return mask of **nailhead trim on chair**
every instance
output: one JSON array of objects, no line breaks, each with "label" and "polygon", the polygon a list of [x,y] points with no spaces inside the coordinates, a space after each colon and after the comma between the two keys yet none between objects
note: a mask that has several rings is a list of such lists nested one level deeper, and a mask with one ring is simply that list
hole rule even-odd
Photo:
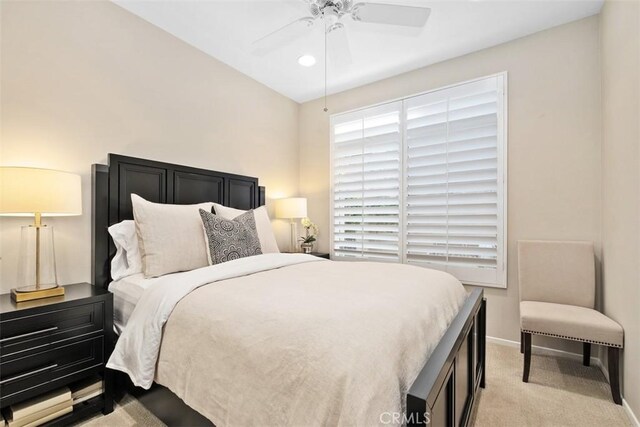
[{"label": "nailhead trim on chair", "polygon": [[527,333],[539,335],[543,335],[571,340],[590,343],[594,344],[607,346],[612,347],[623,348],[623,346],[609,343],[591,340],[582,339],[578,338],[555,334],[541,332],[525,330],[521,330],[522,332]]}]

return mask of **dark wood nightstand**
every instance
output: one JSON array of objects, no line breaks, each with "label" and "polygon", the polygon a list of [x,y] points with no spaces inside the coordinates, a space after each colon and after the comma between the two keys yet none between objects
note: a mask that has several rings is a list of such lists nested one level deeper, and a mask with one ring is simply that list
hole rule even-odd
[{"label": "dark wood nightstand", "polygon": [[113,411],[113,373],[105,369],[106,362],[113,349],[114,336],[113,327],[113,296],[110,292],[87,283],[65,285],[65,295],[18,303],[13,302],[9,294],[0,295],[0,408],[5,407],[88,378],[100,376],[104,381],[104,393],[74,406],[72,412],[51,421],[48,425],[65,425],[100,411],[106,414]]},{"label": "dark wood nightstand", "polygon": [[322,258],[329,259],[330,259],[330,254],[328,253],[315,252],[311,252],[311,255]]}]

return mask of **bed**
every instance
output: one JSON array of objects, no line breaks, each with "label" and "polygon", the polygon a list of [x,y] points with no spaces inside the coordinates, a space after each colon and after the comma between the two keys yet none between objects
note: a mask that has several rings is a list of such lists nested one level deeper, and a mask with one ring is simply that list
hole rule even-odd
[{"label": "bed", "polygon": [[[109,262],[115,250],[106,230],[109,225],[132,218],[130,195],[136,193],[153,202],[183,204],[211,201],[240,209],[252,209],[264,204],[265,191],[256,178],[110,154],[107,165],[92,166],[93,198],[93,285],[110,288],[116,297],[118,342],[110,365],[128,373],[133,383],[148,388],[153,381],[165,387],[164,399],[183,400],[177,420],[187,420],[202,415],[219,425],[273,424],[284,425],[304,421],[330,425],[347,424],[468,425],[479,388],[484,387],[486,302],[480,289],[466,294],[451,276],[434,270],[390,264],[332,262],[304,255],[268,254],[154,279],[152,284],[146,279],[130,276],[128,284],[110,281]],[[140,367],[129,359],[148,359]],[[157,402],[147,407],[169,407]],[[350,277],[349,283],[341,283],[340,277]],[[176,300],[166,308],[167,300]],[[166,324],[157,319],[166,316]]]}]

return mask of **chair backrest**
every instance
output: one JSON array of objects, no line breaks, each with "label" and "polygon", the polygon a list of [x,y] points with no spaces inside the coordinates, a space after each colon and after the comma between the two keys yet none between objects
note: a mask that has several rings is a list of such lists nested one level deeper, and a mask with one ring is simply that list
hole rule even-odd
[{"label": "chair backrest", "polygon": [[520,297],[520,301],[535,301],[575,305],[594,309],[595,301],[595,262],[593,242],[565,241],[518,241],[518,266]]}]

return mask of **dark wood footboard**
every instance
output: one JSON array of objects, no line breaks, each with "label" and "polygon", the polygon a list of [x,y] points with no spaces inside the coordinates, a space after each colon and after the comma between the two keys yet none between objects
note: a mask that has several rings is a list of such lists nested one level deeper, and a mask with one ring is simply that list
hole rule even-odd
[{"label": "dark wood footboard", "polygon": [[469,425],[479,387],[485,387],[486,322],[486,301],[483,297],[483,289],[474,289],[457,315],[411,387],[407,396],[406,423],[411,426],[426,425],[437,427],[456,427]]}]

